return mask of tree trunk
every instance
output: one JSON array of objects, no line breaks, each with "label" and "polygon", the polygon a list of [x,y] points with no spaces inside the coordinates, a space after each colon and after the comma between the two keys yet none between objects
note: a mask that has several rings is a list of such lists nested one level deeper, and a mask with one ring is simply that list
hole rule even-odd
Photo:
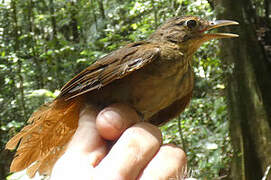
[{"label": "tree trunk", "polygon": [[74,42],[78,43],[80,40],[78,27],[78,23],[76,17],[76,16],[78,13],[78,9],[73,1],[72,3],[71,1],[71,21],[70,25],[72,30],[73,40]]},{"label": "tree trunk", "polygon": [[[230,116],[230,130],[233,148],[234,148],[234,157],[232,162],[231,179],[246,180],[252,180],[261,179],[268,168],[271,164],[271,81],[271,68],[267,58],[266,53],[262,45],[258,40],[256,34],[256,13],[252,6],[252,2],[248,0],[229,0],[225,1],[219,1],[217,8],[219,19],[232,19],[237,21],[241,24],[233,30],[241,36],[238,39],[224,40],[221,45],[223,61],[229,66],[227,75],[227,88],[228,104]],[[271,179],[271,172],[269,172],[267,179]]]},{"label": "tree trunk", "polygon": [[50,17],[52,29],[52,36],[53,42],[54,40],[57,45],[58,45],[57,34],[57,28],[55,15],[54,2],[53,0],[49,0],[49,7]]},{"label": "tree trunk", "polygon": [[98,2],[100,14],[101,14],[102,19],[106,19],[105,12],[104,8],[103,1],[98,0],[97,2]]}]

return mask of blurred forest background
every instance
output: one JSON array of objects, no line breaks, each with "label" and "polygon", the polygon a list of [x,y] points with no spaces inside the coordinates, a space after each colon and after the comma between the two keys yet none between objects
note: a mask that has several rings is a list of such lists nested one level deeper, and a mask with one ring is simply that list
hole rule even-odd
[{"label": "blurred forest background", "polygon": [[162,127],[165,143],[173,142],[183,147],[188,156],[190,176],[199,179],[231,179],[242,180],[271,179],[271,48],[271,2],[267,0],[137,0],[130,1],[121,0],[0,0],[0,149],[0,179],[17,179],[9,173],[9,166],[13,153],[4,150],[5,144],[9,138],[19,131],[33,111],[45,102],[50,101],[57,96],[61,86],[76,74],[99,58],[127,43],[145,39],[162,23],[170,17],[188,15],[196,15],[211,20],[216,18],[234,20],[238,21],[241,25],[223,31],[239,33],[240,38],[220,41],[206,42],[197,52],[194,58],[194,69],[196,76],[196,81],[193,99],[188,109],[179,117]]}]

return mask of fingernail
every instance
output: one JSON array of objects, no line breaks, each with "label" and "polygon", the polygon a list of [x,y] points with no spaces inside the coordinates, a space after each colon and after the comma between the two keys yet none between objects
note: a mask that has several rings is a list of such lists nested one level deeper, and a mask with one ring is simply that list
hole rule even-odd
[{"label": "fingernail", "polygon": [[104,110],[106,111],[102,111],[98,116],[104,120],[109,125],[115,129],[119,131],[121,131],[123,127],[123,123],[121,115],[115,111],[111,110]]}]

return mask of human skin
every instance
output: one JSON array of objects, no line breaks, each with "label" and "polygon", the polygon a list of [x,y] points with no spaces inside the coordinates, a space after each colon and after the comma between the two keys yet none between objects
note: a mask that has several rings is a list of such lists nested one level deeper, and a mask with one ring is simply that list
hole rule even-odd
[{"label": "human skin", "polygon": [[58,160],[53,169],[51,180],[66,179],[64,180],[75,179],[120,180],[129,180],[138,179],[142,180],[153,179],[159,180],[176,179],[181,179],[186,166],[186,157],[184,152],[176,146],[171,144],[162,145],[162,138],[161,131],[155,126],[148,123],[140,122],[140,118],[134,110],[128,106],[123,104],[114,104],[100,111],[92,106],[88,106],[81,110],[78,127],[75,134],[71,140],[64,155]]}]

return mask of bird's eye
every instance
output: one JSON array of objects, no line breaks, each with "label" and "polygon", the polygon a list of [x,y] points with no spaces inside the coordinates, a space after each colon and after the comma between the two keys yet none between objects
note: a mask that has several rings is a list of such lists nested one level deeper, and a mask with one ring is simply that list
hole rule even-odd
[{"label": "bird's eye", "polygon": [[187,21],[186,22],[186,26],[191,29],[197,26],[197,21],[193,20],[189,20]]}]

